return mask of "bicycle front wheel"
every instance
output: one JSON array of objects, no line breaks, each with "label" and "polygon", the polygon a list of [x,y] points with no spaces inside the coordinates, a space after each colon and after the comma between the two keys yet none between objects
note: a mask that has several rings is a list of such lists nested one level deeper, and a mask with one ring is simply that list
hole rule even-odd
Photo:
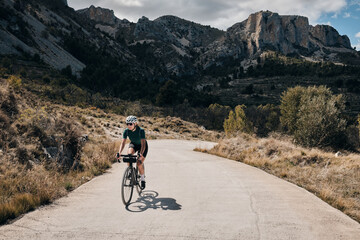
[{"label": "bicycle front wheel", "polygon": [[134,185],[133,183],[134,181],[132,180],[133,176],[132,169],[133,168],[129,167],[125,170],[123,177],[122,184],[122,192],[121,190],[122,195],[122,199],[123,203],[127,206],[130,202],[132,197]]}]

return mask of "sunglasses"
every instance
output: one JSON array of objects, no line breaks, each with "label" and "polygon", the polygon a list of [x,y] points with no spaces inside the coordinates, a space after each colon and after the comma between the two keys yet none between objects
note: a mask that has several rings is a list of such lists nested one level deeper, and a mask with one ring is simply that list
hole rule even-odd
[{"label": "sunglasses", "polygon": [[132,126],[134,124],[132,123],[127,123],[128,126]]}]

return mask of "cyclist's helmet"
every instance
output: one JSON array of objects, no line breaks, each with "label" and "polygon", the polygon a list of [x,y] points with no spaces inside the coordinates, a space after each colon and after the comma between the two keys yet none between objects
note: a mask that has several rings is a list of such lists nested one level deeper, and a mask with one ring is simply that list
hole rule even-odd
[{"label": "cyclist's helmet", "polygon": [[137,119],[136,116],[131,116],[133,115],[129,116],[126,118],[126,123],[137,123]]}]

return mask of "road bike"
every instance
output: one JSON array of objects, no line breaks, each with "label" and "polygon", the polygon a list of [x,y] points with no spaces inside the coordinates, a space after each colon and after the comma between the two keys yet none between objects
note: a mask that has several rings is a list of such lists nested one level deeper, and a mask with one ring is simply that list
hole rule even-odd
[{"label": "road bike", "polygon": [[122,199],[123,203],[127,206],[129,205],[133,194],[134,186],[140,196],[142,189],[140,185],[140,176],[137,165],[134,168],[133,164],[139,161],[140,154],[134,155],[129,154],[127,155],[121,155],[123,162],[129,163],[129,165],[126,169],[123,176],[122,183],[121,191]]}]

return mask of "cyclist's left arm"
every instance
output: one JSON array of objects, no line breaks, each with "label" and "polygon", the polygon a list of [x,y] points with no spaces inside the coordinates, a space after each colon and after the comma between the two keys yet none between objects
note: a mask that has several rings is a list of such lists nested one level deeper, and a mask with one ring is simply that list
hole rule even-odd
[{"label": "cyclist's left arm", "polygon": [[146,144],[146,139],[141,139],[141,149],[140,152],[142,156],[144,152],[145,152]]},{"label": "cyclist's left arm", "polygon": [[145,153],[146,143],[145,132],[142,128],[140,133],[141,141],[141,148],[140,153],[141,155],[140,160],[143,162],[145,158],[143,157],[144,151]]}]

